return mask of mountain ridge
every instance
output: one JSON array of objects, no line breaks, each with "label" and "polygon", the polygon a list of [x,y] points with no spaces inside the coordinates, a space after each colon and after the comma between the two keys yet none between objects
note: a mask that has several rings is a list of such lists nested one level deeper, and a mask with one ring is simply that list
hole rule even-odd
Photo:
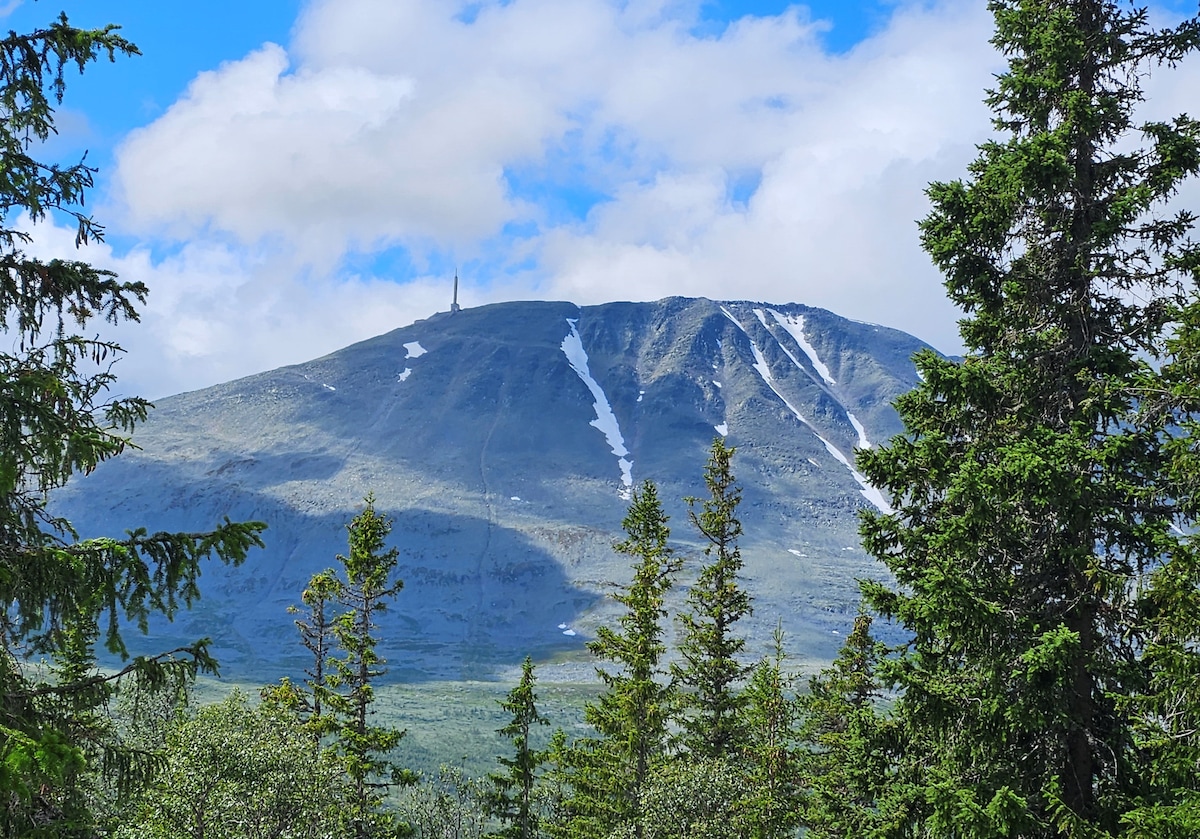
[{"label": "mountain ridge", "polygon": [[802,663],[830,659],[858,601],[853,578],[883,573],[857,546],[857,509],[866,503],[887,504],[852,468],[854,446],[888,439],[901,428],[890,401],[918,381],[910,356],[926,345],[905,333],[805,306],[675,297],[649,303],[577,304],[541,301],[497,304],[436,315],[310,361],[164,399],[133,437],[139,447],[65,487],[54,506],[86,536],[114,534],[125,527],[195,530],[223,517],[268,521],[267,546],[237,570],[213,566],[204,574],[201,602],[175,624],[155,623],[145,648],[209,634],[228,670],[269,678],[295,669],[303,661],[286,606],[296,602],[309,577],[346,548],[344,527],[369,491],[396,523],[392,543],[402,550],[398,575],[407,583],[384,624],[385,650],[396,678],[485,677],[529,654],[560,663],[564,673],[588,672],[583,641],[614,613],[605,592],[628,579],[627,559],[612,552],[632,484],[654,478],[672,516],[673,543],[688,555],[692,576],[699,553],[681,498],[703,494],[702,469],[714,434],[739,448],[733,464],[741,486],[747,583],[760,605],[747,627],[758,649],[781,617]]}]

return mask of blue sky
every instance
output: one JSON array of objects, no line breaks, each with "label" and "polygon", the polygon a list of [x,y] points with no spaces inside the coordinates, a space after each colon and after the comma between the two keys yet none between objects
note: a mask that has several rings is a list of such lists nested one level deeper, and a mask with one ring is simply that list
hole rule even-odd
[{"label": "blue sky", "polygon": [[[91,28],[117,23],[125,36],[141,49],[142,56],[94,65],[85,74],[71,77],[67,107],[87,115],[87,132],[67,138],[59,147],[65,156],[87,149],[93,162],[104,170],[111,161],[111,149],[128,131],[157,117],[184,92],[197,73],[216,68],[224,61],[237,60],[268,41],[286,45],[304,0],[211,0],[200,5],[140,0],[107,0],[102,5],[90,0],[51,3],[44,0],[21,0],[6,19],[7,28],[29,32],[65,12],[73,24]],[[819,0],[806,4],[809,15],[826,23],[821,38],[831,51],[844,52],[885,24],[892,2],[832,0]],[[793,5],[781,0],[712,0],[702,5],[693,32],[714,36],[742,17],[779,15]]]},{"label": "blue sky", "polygon": [[[582,304],[680,294],[804,303],[908,330],[949,352],[958,349],[954,312],[916,241],[915,221],[925,214],[924,184],[960,176],[990,127],[982,93],[1002,64],[987,43],[992,28],[982,0],[819,0],[800,6],[772,0],[214,0],[199,4],[125,0],[3,3],[7,28],[28,31],[64,10],[77,26],[119,24],[144,55],[70,74],[57,137],[42,154],[69,162],[84,151],[100,171],[89,205],[110,236],[84,256],[152,288],[142,324],[116,333],[130,351],[120,370],[124,387],[155,398],[318,355],[447,308],[450,278],[457,267],[466,306],[511,299],[567,299]],[[1154,101],[1170,113],[1186,110],[1200,85],[1190,64],[1150,80]],[[73,249],[68,227],[43,224],[34,250],[50,257]],[[1162,14],[1195,6],[1169,0]]]}]

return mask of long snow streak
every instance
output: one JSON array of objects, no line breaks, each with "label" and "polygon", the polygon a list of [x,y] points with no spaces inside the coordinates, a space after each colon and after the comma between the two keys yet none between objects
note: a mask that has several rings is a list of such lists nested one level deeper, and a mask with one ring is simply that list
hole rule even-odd
[{"label": "long snow streak", "polygon": [[[782,343],[776,339],[777,346],[784,352],[797,368],[805,372],[808,375],[812,376],[803,366],[792,352]],[[754,309],[753,312],[770,335],[770,328],[767,322],[765,314],[762,309]]]},{"label": "long snow streak", "polygon": [[858,448],[867,449],[872,447],[870,440],[866,437],[865,429],[859,421],[851,412],[847,411],[847,417],[857,434],[859,439]]},{"label": "long snow streak", "polygon": [[[822,362],[813,346],[809,343],[803,330],[804,318],[799,315],[782,315],[774,310],[769,310],[776,322],[790,334],[807,356],[811,364],[827,385],[836,385],[836,381],[832,378],[829,368]],[[866,435],[865,429],[859,420],[843,405],[847,418],[858,435],[858,448],[871,448],[872,444]],[[803,369],[794,355],[781,343],[780,346],[797,367]],[[761,310],[756,309],[755,311],[763,325],[767,326],[765,317]]]},{"label": "long snow streak", "polygon": [[815,349],[807,339],[804,330],[804,317],[800,315],[782,315],[773,309],[769,311],[777,323],[789,333],[809,359],[813,367],[828,385],[835,385],[836,381],[832,377],[830,370],[819,357]]},{"label": "long snow streak", "polygon": [[561,349],[572,368],[588,388],[594,399],[594,408],[597,418],[588,424],[598,429],[604,434],[613,454],[617,456],[626,495],[631,490],[633,482],[632,477],[632,462],[628,457],[629,453],[625,446],[618,422],[602,389],[590,374],[588,358],[577,329],[577,319],[567,318],[571,332],[562,340]]},{"label": "long snow streak", "polygon": [[[765,358],[757,345],[737,320],[726,309],[721,310],[745,333],[750,341],[755,360],[753,367],[768,386],[801,423],[810,429],[831,455],[848,469],[855,480],[861,486],[860,493],[880,510],[885,513],[892,513],[892,509],[880,491],[869,483],[863,475],[856,470],[848,458],[835,446],[820,434],[817,430],[779,390],[774,381]],[[864,438],[860,431],[860,439]]]}]

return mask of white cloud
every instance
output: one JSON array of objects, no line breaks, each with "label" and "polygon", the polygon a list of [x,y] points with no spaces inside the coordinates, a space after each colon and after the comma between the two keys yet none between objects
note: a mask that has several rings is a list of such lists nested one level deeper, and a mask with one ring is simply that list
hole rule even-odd
[{"label": "white cloud", "polygon": [[448,308],[450,289],[441,278],[417,278],[403,285],[369,276],[314,277],[293,259],[264,249],[248,250],[211,242],[189,244],[173,255],[155,260],[144,248],[119,256],[106,244],[93,244],[78,252],[74,247],[74,229],[46,222],[32,227],[23,219],[17,226],[35,235],[35,244],[26,250],[32,255],[46,258],[68,255],[116,272],[124,282],[145,282],[151,289],[139,323],[124,323],[114,328],[97,322],[88,328],[119,342],[127,352],[118,363],[116,394],[157,398],[313,358]]},{"label": "white cloud", "polygon": [[[315,355],[446,307],[446,279],[424,276],[444,256],[484,265],[481,278],[464,275],[465,302],[528,297],[568,298],[583,303],[681,294],[802,302],[909,330],[949,351],[957,349],[956,311],[945,301],[939,278],[918,246],[915,221],[928,212],[922,190],[930,180],[960,177],[990,125],[982,95],[1002,63],[987,44],[992,22],[980,2],[901,3],[886,28],[845,55],[830,56],[819,47],[819,28],[800,6],[776,17],[742,19],[717,37],[691,34],[699,3],[661,0],[487,0],[479,5],[443,0],[313,0],[302,14],[287,49],[271,44],[201,75],[165,114],[128,137],[116,155],[121,227],[154,239],[189,243],[157,261],[141,250],[114,259],[122,273],[152,286],[152,302],[139,341],[161,366],[143,371],[152,393],[194,387]],[[401,246],[416,276],[364,279],[345,270],[346,257]],[[583,220],[565,220],[538,193],[554,194],[564,183],[610,196]],[[1196,85],[1182,74],[1157,73],[1152,82],[1166,102],[1189,102]],[[527,188],[514,192],[505,175],[519,170]],[[733,200],[733,192],[758,182],[749,200]]]},{"label": "white cloud", "polygon": [[[119,150],[118,177],[132,228],[186,237],[209,228],[228,233],[247,245],[274,238],[318,263],[329,265],[349,247],[369,248],[411,237],[473,238],[490,232],[515,211],[504,195],[499,158],[537,148],[538,135],[527,127],[544,108],[528,97],[523,111],[500,80],[472,79],[471,108],[455,101],[415,102],[413,79],[375,74],[359,67],[345,66],[286,74],[287,56],[280,47],[269,45],[243,59],[197,77],[184,97],[149,127],[133,133]],[[489,125],[489,143],[474,145]]]},{"label": "white cloud", "polygon": [[[769,133],[773,147],[762,152],[762,182],[745,209],[732,206],[725,196],[730,155],[715,156],[711,169],[658,177],[648,184],[628,184],[613,203],[596,208],[586,228],[556,231],[547,237],[546,258],[557,295],[592,303],[632,289],[641,298],[681,293],[796,301],[827,307],[843,314],[906,328],[948,349],[956,348],[956,313],[944,298],[939,279],[918,247],[915,221],[928,211],[922,190],[931,179],[958,177],[988,126],[981,90],[999,61],[984,48],[989,24],[983,15],[959,7],[949,10],[900,12],[888,30],[844,58],[806,55],[812,69],[807,90],[801,90]],[[734,120],[731,126],[716,122],[734,145],[746,126]]]}]

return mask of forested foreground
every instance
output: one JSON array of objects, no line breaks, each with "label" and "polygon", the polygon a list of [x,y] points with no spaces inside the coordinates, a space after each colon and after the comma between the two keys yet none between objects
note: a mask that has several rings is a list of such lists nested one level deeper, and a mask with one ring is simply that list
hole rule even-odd
[{"label": "forested foreground", "polygon": [[[843,810],[844,779],[835,782],[830,755],[864,747],[862,725],[880,694],[870,668],[884,649],[870,639],[868,617],[860,617],[842,658],[800,696],[786,668],[782,634],[778,632],[774,657],[747,662],[737,624],[753,607],[741,583],[739,492],[732,473],[733,449],[717,438],[703,476],[708,496],[688,499],[690,524],[709,545],[680,615],[669,615],[664,601],[685,567],[669,545],[670,529],[653,482],[637,487],[623,525],[627,537],[613,547],[632,561],[632,581],[613,595],[625,610],[615,627],[601,627],[589,645],[603,687],[583,711],[588,733],[552,731],[538,704],[535,663],[526,658],[520,681],[501,704],[510,721],[498,731],[510,747],[485,777],[472,778],[452,766],[424,778],[395,763],[391,756],[406,731],[376,724],[376,685],[387,669],[377,653],[377,616],[399,598],[403,585],[393,577],[398,551],[386,544],[392,523],[376,511],[371,497],[348,527],[348,552],[310,581],[294,610],[300,642],[312,658],[303,675],[264,687],[254,698],[237,691],[223,702],[193,707],[186,679],[135,678],[111,688],[96,670],[82,677],[106,686],[96,698],[75,704],[59,724],[70,723],[83,748],[59,775],[39,772],[40,789],[13,798],[9,835],[293,837],[792,836],[827,806]],[[54,677],[34,689],[49,697],[69,688],[70,673],[55,665]],[[105,764],[112,755],[139,756],[146,762],[140,774]],[[678,648],[670,651],[665,643],[672,622],[678,623]]]},{"label": "forested foreground", "polygon": [[[30,153],[52,134],[67,71],[137,51],[113,29],[78,31],[63,18],[42,31],[0,38],[0,326],[6,334],[0,369],[0,834],[7,836],[395,836],[732,837],[1191,837],[1200,835],[1200,473],[1200,253],[1179,188],[1200,169],[1200,124],[1185,115],[1138,124],[1142,79],[1170,68],[1200,47],[1200,18],[1159,30],[1143,9],[1104,0],[992,0],[996,46],[1010,62],[987,95],[996,127],[963,180],[932,184],[921,237],[962,314],[963,360],[918,355],[922,384],[896,403],[907,431],[883,447],[858,453],[861,472],[890,498],[892,512],[863,513],[863,545],[890,569],[895,584],[864,583],[863,612],[834,665],[802,686],[789,681],[784,649],[765,661],[746,661],[737,622],[753,607],[739,579],[737,500],[730,449],[716,440],[690,520],[710,546],[681,616],[665,613],[664,596],[681,572],[653,483],[639,487],[624,523],[633,581],[615,594],[625,613],[589,644],[603,685],[581,732],[549,733],[539,710],[533,662],[505,701],[507,749],[488,778],[417,778],[388,759],[402,732],[373,724],[374,687],[382,673],[373,616],[401,602],[388,521],[371,504],[349,525],[349,553],[300,593],[296,626],[313,662],[308,672],[247,697],[189,711],[179,705],[196,673],[216,670],[204,641],[100,672],[95,646],[124,656],[123,635],[193,603],[203,561],[239,563],[261,542],[262,523],[218,523],[211,532],[83,540],[46,506],[51,491],[121,451],[150,406],[142,399],[109,397],[119,345],[93,336],[95,320],[134,320],[148,290],[81,261],[30,259],[22,218],[74,217],[81,245],[103,233],[82,208],[93,170],[38,162]],[[871,639],[871,619],[888,619],[905,642],[889,648]],[[679,648],[665,647],[673,624]]]}]

